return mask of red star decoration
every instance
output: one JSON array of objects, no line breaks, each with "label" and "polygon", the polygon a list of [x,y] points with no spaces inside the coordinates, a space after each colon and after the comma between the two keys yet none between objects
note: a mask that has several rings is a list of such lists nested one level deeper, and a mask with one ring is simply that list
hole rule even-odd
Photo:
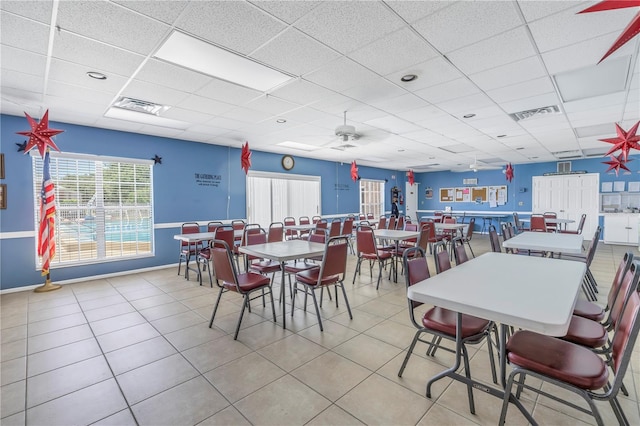
[{"label": "red star decoration", "polygon": [[626,163],[634,160],[627,160],[623,159],[623,155],[621,154],[616,157],[612,155],[610,156],[611,160],[603,163],[609,165],[609,168],[605,172],[605,173],[611,170],[615,170],[616,176],[618,176],[619,170],[623,169],[627,171],[631,171],[626,167]]},{"label": "red star decoration", "polygon": [[351,177],[354,182],[357,181],[358,177],[358,170],[355,159],[351,164],[351,168],[350,173],[351,171]]},{"label": "red star decoration", "polygon": [[623,155],[624,161],[627,161],[629,151],[631,148],[640,150],[640,144],[637,143],[640,141],[640,136],[636,136],[636,133],[640,124],[640,121],[625,132],[616,122],[616,130],[618,137],[614,138],[599,139],[601,141],[613,144],[613,146],[605,155],[610,155],[621,149],[621,154]]},{"label": "red star decoration", "polygon": [[245,172],[245,174],[247,174],[249,169],[251,166],[251,152],[249,148],[248,142],[246,141],[244,145],[242,146],[241,159],[241,167]]},{"label": "red star decoration", "polygon": [[31,127],[31,131],[17,132],[16,133],[30,137],[24,151],[25,154],[36,146],[37,146],[40,153],[43,159],[47,146],[49,146],[57,151],[61,151],[59,149],[51,139],[51,137],[63,132],[64,130],[53,129],[49,128],[48,109],[38,124],[31,116],[25,112],[25,115]]},{"label": "red star decoration", "polygon": [[407,172],[408,182],[411,185],[409,186],[413,186],[415,179],[413,170],[410,170]]},{"label": "red star decoration", "polygon": [[[615,42],[598,63],[601,62],[635,36],[640,32],[640,11],[632,20]],[[640,6],[640,0],[604,0],[595,5],[581,11],[578,13],[584,13],[618,9]]]},{"label": "red star decoration", "polygon": [[514,170],[512,165],[510,164],[512,163],[508,163],[506,167],[505,175],[507,181],[511,182],[514,177]]}]

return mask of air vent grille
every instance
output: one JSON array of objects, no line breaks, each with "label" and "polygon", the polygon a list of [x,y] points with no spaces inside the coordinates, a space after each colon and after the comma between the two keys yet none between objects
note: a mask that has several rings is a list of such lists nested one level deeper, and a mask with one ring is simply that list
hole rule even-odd
[{"label": "air vent grille", "polygon": [[560,173],[570,173],[571,171],[571,162],[569,161],[565,161],[567,162],[558,162],[557,165],[557,172]]},{"label": "air vent grille", "polygon": [[556,105],[548,106],[509,114],[515,121],[519,121],[535,117],[552,114],[556,114],[560,113],[560,108]]},{"label": "air vent grille", "polygon": [[151,102],[127,97],[122,97],[116,101],[113,106],[119,108],[143,113],[153,115],[159,116],[163,112],[170,108],[169,107]]},{"label": "air vent grille", "polygon": [[463,179],[463,184],[466,185],[477,185],[478,181],[478,179],[476,178],[465,178],[467,179]]}]

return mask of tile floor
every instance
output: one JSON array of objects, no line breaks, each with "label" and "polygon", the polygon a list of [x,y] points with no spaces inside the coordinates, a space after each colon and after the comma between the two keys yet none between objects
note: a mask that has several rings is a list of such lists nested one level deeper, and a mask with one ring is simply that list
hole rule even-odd
[{"label": "tile floor", "polygon": [[[288,330],[269,320],[270,311],[254,301],[253,313],[246,315],[237,341],[232,340],[241,298],[225,293],[213,328],[206,327],[218,292],[176,275],[176,267],[67,285],[60,290],[42,295],[30,291],[1,295],[1,425],[211,425],[215,424],[332,425],[378,424],[393,425],[497,424],[501,401],[475,390],[476,414],[470,414],[464,385],[444,379],[434,385],[432,399],[424,397],[426,380],[451,364],[452,356],[440,350],[435,357],[427,357],[419,344],[401,379],[396,375],[415,331],[408,319],[405,286],[384,279],[378,292],[367,271],[351,284],[356,257],[350,256],[347,289],[354,316],[350,321],[342,300],[338,308],[327,300],[322,309],[325,331],[321,334],[313,311],[305,312],[297,308],[293,319],[287,318]],[[527,391],[522,400],[540,424],[594,424],[593,418]],[[604,300],[609,282],[624,251],[632,248],[600,244],[592,269],[601,287],[600,301]],[[638,348],[624,382],[631,394],[620,399],[631,424],[640,424],[637,392],[640,388],[640,352]],[[490,383],[486,348],[470,347],[472,376]],[[488,238],[479,235],[472,242],[476,255],[489,250]],[[511,405],[507,424],[527,424],[519,412]],[[600,404],[606,425],[617,423],[608,404]]]}]

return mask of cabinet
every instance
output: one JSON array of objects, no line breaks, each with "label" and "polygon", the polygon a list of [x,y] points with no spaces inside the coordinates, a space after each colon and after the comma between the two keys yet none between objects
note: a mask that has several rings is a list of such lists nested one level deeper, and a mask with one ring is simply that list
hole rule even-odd
[{"label": "cabinet", "polygon": [[604,243],[617,244],[638,245],[638,226],[639,214],[612,213],[612,214],[604,214]]}]

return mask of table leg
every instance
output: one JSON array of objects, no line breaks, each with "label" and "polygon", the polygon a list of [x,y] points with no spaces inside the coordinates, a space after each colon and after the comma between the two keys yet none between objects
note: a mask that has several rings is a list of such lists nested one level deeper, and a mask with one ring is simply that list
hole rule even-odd
[{"label": "table leg", "polygon": [[282,315],[283,329],[286,329],[286,325],[285,304],[285,278],[284,280],[285,272],[285,261],[281,262],[281,283],[280,296],[280,300],[282,304]]}]

